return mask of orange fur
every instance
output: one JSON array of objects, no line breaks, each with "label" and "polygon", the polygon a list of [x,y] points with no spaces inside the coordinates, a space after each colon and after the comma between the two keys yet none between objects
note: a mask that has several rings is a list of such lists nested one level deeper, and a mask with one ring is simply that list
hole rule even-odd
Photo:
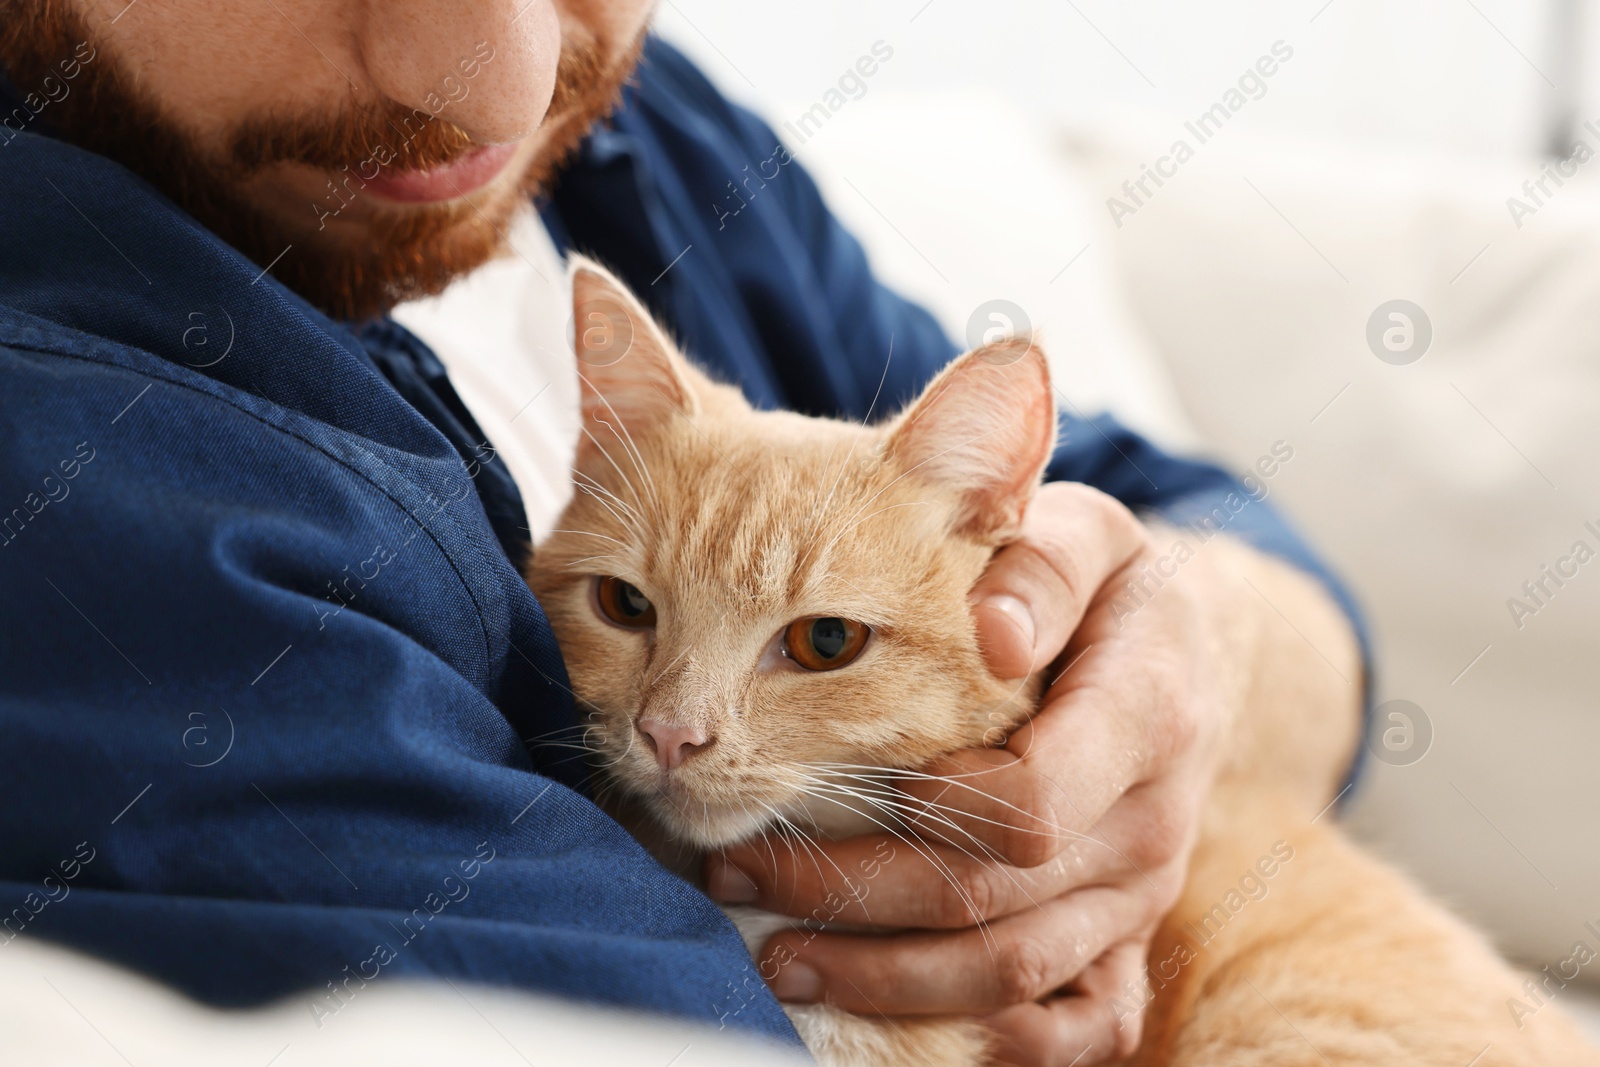
[{"label": "orange fur", "polygon": [[[623,285],[600,267],[575,257],[573,275],[584,405],[575,497],[530,564],[527,578],[550,616],[588,722],[587,743],[603,769],[614,809],[665,860],[696,872],[699,852],[777,828],[834,838],[899,824],[891,801],[863,797],[845,765],[912,770],[935,757],[993,740],[995,723],[1017,725],[1036,707],[1041,680],[1002,682],[985,669],[966,596],[996,548],[1014,535],[1054,441],[1054,411],[1044,358],[1025,340],[969,353],[941,374],[903,415],[875,426],[752,410],[734,387],[714,383],[684,359]],[[1245,773],[1223,773],[1183,897],[1159,933],[1151,955],[1156,990],[1137,1062],[1148,1066],[1421,1063],[1463,1067],[1488,1044],[1477,1066],[1594,1062],[1591,1053],[1551,1008],[1517,1031],[1504,1008],[1517,979],[1477,937],[1327,825],[1312,825],[1294,800],[1278,801]],[[790,1015],[822,1064],[967,1066],[984,1062],[982,1030],[964,1019],[932,1018],[889,1025],[822,1006],[789,1006]],[[872,628],[861,658],[840,670],[807,672],[781,655],[781,634],[792,619],[841,616]],[[611,575],[634,585],[656,608],[651,630],[623,629],[601,617],[594,582]],[[634,725],[646,714],[711,739],[677,766],[664,770]],[[1233,910],[1229,894],[1279,840],[1294,858],[1277,865],[1262,903]],[[787,920],[733,909],[754,947]],[[1216,930],[1173,966],[1195,930]],[[587,320],[613,327],[586,334]]]}]

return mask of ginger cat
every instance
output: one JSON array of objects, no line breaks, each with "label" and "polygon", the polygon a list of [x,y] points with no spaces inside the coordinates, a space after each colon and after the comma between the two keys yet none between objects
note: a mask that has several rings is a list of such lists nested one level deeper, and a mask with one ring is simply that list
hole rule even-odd
[{"label": "ginger cat", "polygon": [[[615,810],[659,857],[695,879],[702,853],[777,828],[836,838],[900,825],[882,776],[985,741],[997,723],[1013,728],[1034,711],[1042,679],[1004,681],[987,673],[966,598],[995,549],[1014,537],[1055,442],[1056,416],[1045,360],[1028,340],[1007,342],[968,353],[942,372],[903,413],[875,427],[752,409],[733,386],[714,383],[690,364],[617,278],[577,256],[571,264],[584,425],[575,466],[578,491],[526,573],[557,634]],[[1405,1063],[1457,1067],[1600,1063],[1558,1010],[1546,1006],[1519,1026],[1506,1005],[1529,994],[1481,938],[1307,809],[1306,799],[1255,770],[1272,764],[1270,709],[1245,707],[1208,810],[1184,894],[1156,936],[1150,958],[1152,988],[1138,1064],[1316,1067]],[[801,1036],[824,1067],[967,1067],[988,1062],[982,1028],[962,1017],[878,1020],[822,1005],[785,1005]],[[790,919],[730,908],[753,951]]]}]

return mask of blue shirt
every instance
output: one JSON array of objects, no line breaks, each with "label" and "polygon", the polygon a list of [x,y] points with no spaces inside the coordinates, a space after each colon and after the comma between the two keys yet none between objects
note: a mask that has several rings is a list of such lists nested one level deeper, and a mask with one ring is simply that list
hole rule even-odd
[{"label": "blue shirt", "polygon": [[[662,869],[587,798],[583,761],[556,741],[577,722],[562,661],[544,614],[516,571],[527,537],[518,493],[427,347],[388,319],[354,327],[328,320],[119,165],[38,133],[5,131],[0,146],[0,753],[0,940],[40,935],[122,962],[218,1004],[245,1005],[297,991],[323,1022],[384,975],[442,975],[645,1009],[796,1040],[728,922],[700,892]],[[783,151],[769,127],[723,99],[679,53],[654,40],[618,113],[590,137],[541,211],[556,240],[612,263],[703,364],[765,406],[862,418],[884,378],[881,412],[911,397],[956,350],[928,315],[875,282],[858,244],[829,213],[804,169],[787,157],[738,215],[727,215],[726,186]],[[1218,467],[1166,454],[1110,419],[1067,419],[1050,477],[1080,480],[1178,521],[1209,512],[1242,486]],[[1268,505],[1251,502],[1226,528],[1319,576],[1353,615],[1348,596]]]}]

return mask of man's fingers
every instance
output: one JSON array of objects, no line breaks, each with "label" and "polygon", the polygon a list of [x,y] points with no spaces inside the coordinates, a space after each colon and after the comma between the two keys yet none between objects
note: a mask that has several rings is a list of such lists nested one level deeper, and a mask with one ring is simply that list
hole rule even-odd
[{"label": "man's fingers", "polygon": [[[707,894],[721,903],[748,905],[777,913],[824,922],[849,922],[920,928],[962,928],[987,920],[995,909],[1014,910],[1021,905],[1001,887],[1006,875],[949,847],[933,843],[912,844],[888,835],[874,834],[837,841],[816,841],[804,845],[776,835],[732,848],[707,858]],[[1059,894],[1057,890],[1041,890],[1046,897]]]},{"label": "man's fingers", "polygon": [[1192,746],[1200,722],[1197,705],[1168,682],[1172,672],[1150,660],[1149,644],[1119,633],[1087,645],[1047,694],[1041,711],[1013,732],[1002,749],[966,749],[935,761],[901,784],[924,808],[908,821],[921,836],[957,842],[965,848],[990,848],[990,854],[1018,867],[1034,867],[1055,858],[1068,844],[1094,829],[1125,792],[1164,773]]},{"label": "man's fingers", "polygon": [[1073,483],[1053,483],[1042,488],[1025,516],[1021,538],[999,551],[970,594],[980,643],[992,671],[1001,678],[1022,678],[1060,654],[1101,585],[1139,551],[1146,541],[1142,526],[1126,508],[1099,491]]},{"label": "man's fingers", "polygon": [[968,849],[987,848],[992,855],[1021,868],[1035,866],[1055,858],[1071,842],[1090,832],[1124,792],[1150,776],[1156,749],[1148,740],[1147,710],[1138,701],[1161,698],[1131,678],[1114,686],[1097,683],[1116,651],[1093,647],[1084,651],[1071,670],[1084,672],[1073,689],[1059,684],[1038,714],[1012,734],[1003,749],[968,749],[932,762],[921,775],[907,777],[902,786],[923,808],[909,820],[919,834],[961,844]]},{"label": "man's fingers", "polygon": [[1139,839],[1140,811],[1116,811],[1091,839],[1071,842],[1052,862],[1022,870],[994,861],[970,846],[963,849],[931,842],[911,843],[885,835],[873,835],[836,842],[817,841],[808,848],[777,836],[745,844],[707,858],[707,894],[722,903],[749,905],[782,914],[825,922],[852,922],[925,929],[961,929],[1029,909],[1086,884],[1123,883],[1142,876],[1132,867],[1143,859],[1124,850]]},{"label": "man's fingers", "polygon": [[943,841],[973,853],[1020,867],[1035,867],[1059,855],[1067,843],[1085,833],[1091,825],[1052,777],[1056,769],[1027,761],[1007,749],[967,749],[943,757],[926,766],[921,774],[906,777],[900,784],[911,800],[902,810],[908,826],[922,838]]},{"label": "man's fingers", "polygon": [[1114,946],[1081,973],[1074,992],[1004,1009],[983,1020],[997,1037],[992,1053],[997,1062],[1027,1067],[1079,1067],[1128,1058],[1138,1049],[1146,1005],[1144,976],[1146,945],[1141,941],[1127,941]]},{"label": "man's fingers", "polygon": [[761,955],[760,972],[781,1000],[804,1002],[823,1000],[853,1012],[884,1015],[983,1014],[1046,996],[1074,979],[1115,940],[1138,925],[1137,904],[1126,892],[1099,885],[1068,894],[983,927],[955,932],[912,932],[888,935],[817,934],[803,929],[776,934]]}]

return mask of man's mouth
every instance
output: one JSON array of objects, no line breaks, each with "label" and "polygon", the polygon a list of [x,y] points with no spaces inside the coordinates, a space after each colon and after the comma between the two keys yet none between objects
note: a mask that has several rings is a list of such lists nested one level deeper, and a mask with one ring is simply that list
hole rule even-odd
[{"label": "man's mouth", "polygon": [[386,168],[374,178],[365,181],[365,188],[382,198],[405,203],[433,203],[465,196],[489,183],[503,170],[519,149],[519,143],[485,145],[473,148],[453,162],[430,170],[402,170]]}]

